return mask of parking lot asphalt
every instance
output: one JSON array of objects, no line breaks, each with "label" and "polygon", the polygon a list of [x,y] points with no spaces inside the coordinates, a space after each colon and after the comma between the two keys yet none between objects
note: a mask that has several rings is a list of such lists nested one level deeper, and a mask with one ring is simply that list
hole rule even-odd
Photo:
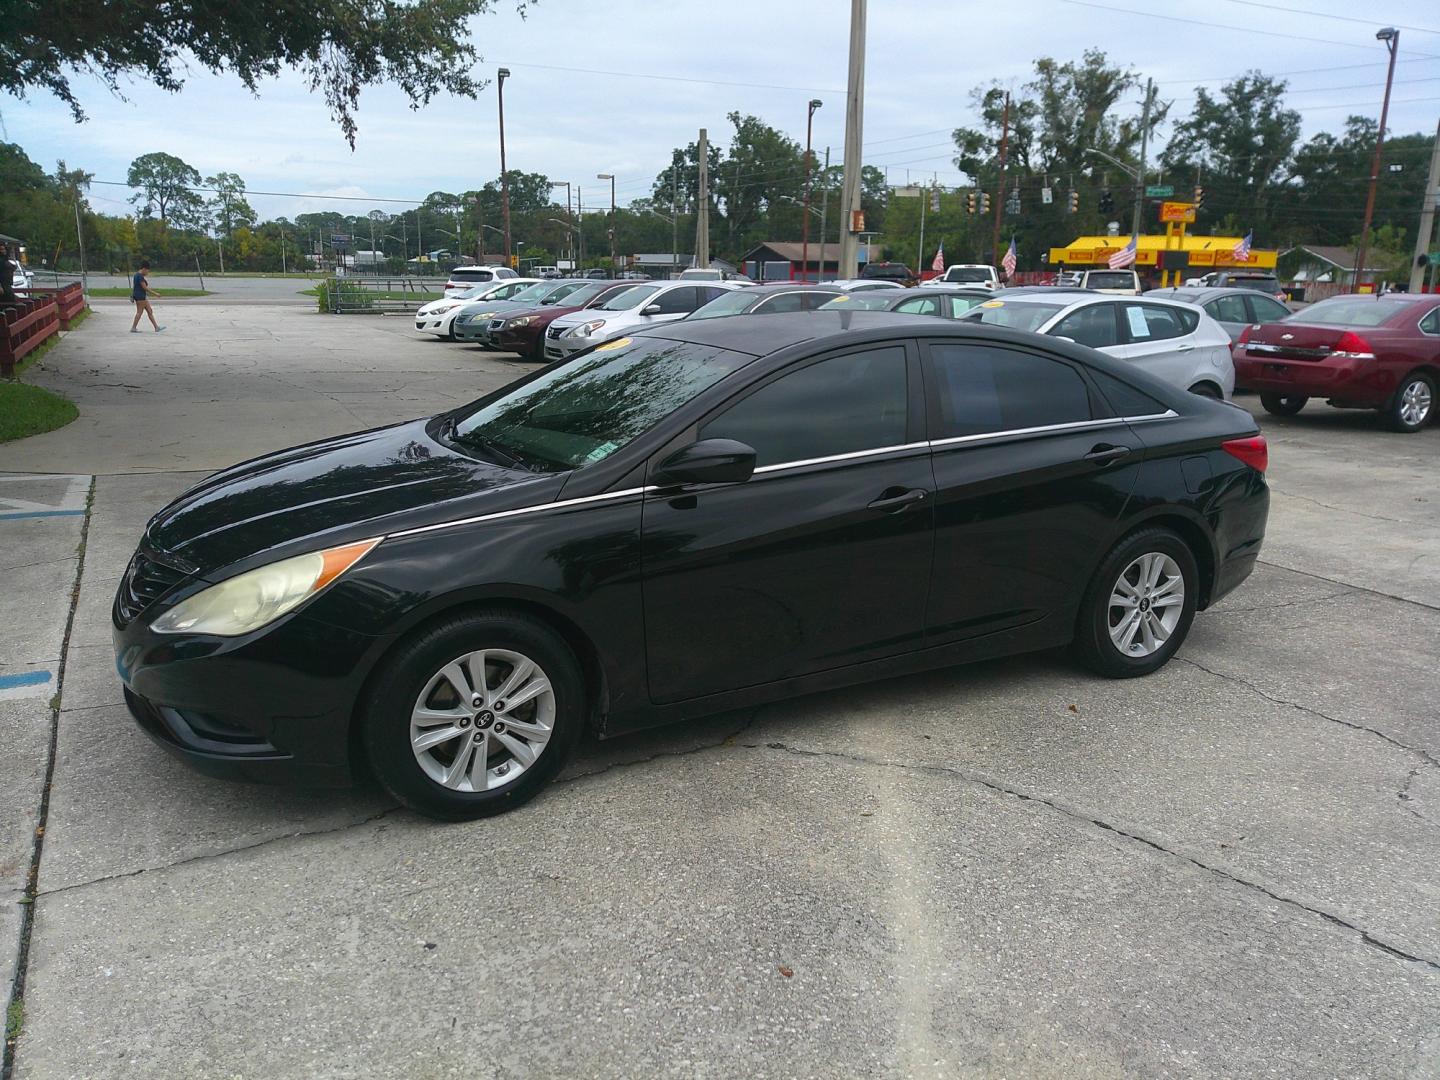
[{"label": "parking lot asphalt", "polygon": [[[290,443],[437,410],[510,380],[530,365],[415,336],[406,319],[326,318],[295,309],[175,309],[166,335],[130,335],[105,308],[45,359],[35,380],[70,393],[83,413],[69,428],[0,448],[0,472],[95,475],[86,539],[72,618],[77,531],[36,550],[61,569],[45,579],[6,574],[18,610],[36,608],[37,660],[64,659],[54,769],[26,972],[16,1077],[1047,1076],[1440,1076],[1440,496],[1434,491],[1440,427],[1410,437],[1384,433],[1371,415],[1312,406],[1295,419],[1261,418],[1271,445],[1272,516],[1263,561],[1250,583],[1198,619],[1176,662],[1146,680],[1101,681],[1054,652],[874,684],[585,746],[557,784],[518,812],[469,825],[438,825],[397,809],[374,790],[328,793],[271,790],[200,778],[155,749],[125,715],[109,649],[108,603],[145,518],[213,468]],[[5,804],[3,858],[25,859],[49,734],[30,727],[7,768],[30,779]],[[36,544],[33,531],[4,534],[2,567]]]}]

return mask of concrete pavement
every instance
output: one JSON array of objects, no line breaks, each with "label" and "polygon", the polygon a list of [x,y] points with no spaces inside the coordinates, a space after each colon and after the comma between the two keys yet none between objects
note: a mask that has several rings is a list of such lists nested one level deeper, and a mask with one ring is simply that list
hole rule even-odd
[{"label": "concrete pavement", "polygon": [[1118,683],[1095,679],[1049,653],[801,699],[583,749],[559,783],[521,811],[475,825],[439,826],[396,809],[374,791],[307,794],[225,784],[194,775],[154,748],[124,715],[108,646],[108,601],[146,517],[206,471],[286,443],[433,411],[497,385],[530,366],[415,336],[403,320],[329,318],[290,311],[213,313],[176,312],[174,337],[114,336],[103,314],[46,358],[40,378],[81,403],[82,420],[48,436],[0,447],[0,471],[53,461],[53,471],[97,474],[56,728],[54,772],[26,980],[16,1077],[883,1076],[1440,1076],[1440,720],[1433,705],[1440,646],[1440,522],[1432,482],[1440,428],[1409,437],[1380,432],[1369,416],[1312,407],[1295,419],[1262,419],[1272,443],[1273,512],[1264,562],[1249,585],[1198,620],[1181,657],[1153,678]]}]

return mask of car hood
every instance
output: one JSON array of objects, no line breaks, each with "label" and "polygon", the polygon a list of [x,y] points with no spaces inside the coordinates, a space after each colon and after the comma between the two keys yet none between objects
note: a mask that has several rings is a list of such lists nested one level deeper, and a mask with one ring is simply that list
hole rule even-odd
[{"label": "car hood", "polygon": [[427,524],[552,500],[565,475],[541,475],[514,470],[462,454],[433,436],[439,421],[418,420],[329,439],[258,458],[215,474],[186,492],[154,517],[145,531],[145,542],[164,558],[201,575],[262,555],[255,563]]},{"label": "car hood", "polygon": [[507,317],[537,306],[534,301],[518,302],[512,300],[502,301],[482,300],[466,301],[458,314],[465,315],[473,315],[481,313],[490,313],[497,317],[503,316]]},{"label": "car hood", "polygon": [[450,309],[458,305],[472,301],[459,301],[457,297],[447,297],[439,300],[430,301],[418,309],[417,315],[429,315],[435,313],[438,308],[443,307]]}]

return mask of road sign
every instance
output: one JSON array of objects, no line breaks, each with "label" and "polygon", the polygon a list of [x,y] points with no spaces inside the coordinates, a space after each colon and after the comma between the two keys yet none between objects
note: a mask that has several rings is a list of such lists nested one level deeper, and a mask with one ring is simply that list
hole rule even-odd
[{"label": "road sign", "polygon": [[1160,210],[1160,222],[1169,222],[1192,223],[1196,221],[1196,207],[1194,203],[1172,202],[1162,202]]},{"label": "road sign", "polygon": [[1174,195],[1174,187],[1171,185],[1147,185],[1145,189],[1145,196],[1148,198],[1168,198]]}]

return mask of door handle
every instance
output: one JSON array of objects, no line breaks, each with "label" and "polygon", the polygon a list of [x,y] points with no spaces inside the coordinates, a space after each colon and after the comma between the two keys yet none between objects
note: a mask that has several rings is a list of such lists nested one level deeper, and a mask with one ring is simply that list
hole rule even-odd
[{"label": "door handle", "polygon": [[1193,343],[1188,344],[1183,344],[1176,347],[1176,352],[1181,353],[1192,351],[1195,347]]},{"label": "door handle", "polygon": [[923,489],[912,489],[900,491],[893,489],[888,489],[881,496],[868,504],[869,509],[890,513],[900,512],[923,501],[927,498],[927,491]]},{"label": "door handle", "polygon": [[1130,447],[1104,443],[1096,445],[1084,456],[1084,460],[1103,467],[1108,465],[1128,455],[1131,451]]}]

